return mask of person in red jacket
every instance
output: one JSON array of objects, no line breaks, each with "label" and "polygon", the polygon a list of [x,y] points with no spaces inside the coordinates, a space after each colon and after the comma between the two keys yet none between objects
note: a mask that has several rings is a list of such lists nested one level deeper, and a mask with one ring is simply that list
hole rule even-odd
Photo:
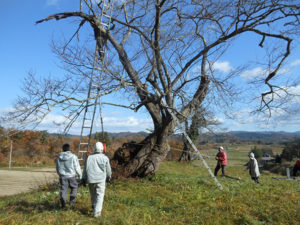
[{"label": "person in red jacket", "polygon": [[217,160],[217,164],[215,168],[214,175],[217,176],[217,174],[220,168],[222,168],[222,175],[225,176],[225,168],[227,164],[227,156],[222,146],[220,146],[219,149],[219,151],[215,158]]},{"label": "person in red jacket", "polygon": [[298,170],[300,171],[300,160],[297,160],[293,168],[293,175],[295,178]]}]

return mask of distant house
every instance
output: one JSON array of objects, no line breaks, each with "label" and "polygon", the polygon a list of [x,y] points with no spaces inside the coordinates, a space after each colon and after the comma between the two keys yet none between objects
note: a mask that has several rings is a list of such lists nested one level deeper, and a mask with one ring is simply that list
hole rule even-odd
[{"label": "distant house", "polygon": [[271,156],[268,154],[264,154],[263,156],[259,161],[260,164],[263,165],[264,165],[269,162],[275,162],[275,158]]}]

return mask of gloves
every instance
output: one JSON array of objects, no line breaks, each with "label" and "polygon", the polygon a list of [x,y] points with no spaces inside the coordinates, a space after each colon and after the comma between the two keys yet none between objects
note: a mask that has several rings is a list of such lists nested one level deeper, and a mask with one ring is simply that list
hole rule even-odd
[{"label": "gloves", "polygon": [[106,179],[106,183],[107,182],[111,184],[112,182],[111,181],[111,177],[107,177]]},{"label": "gloves", "polygon": [[86,187],[86,183],[85,179],[81,179],[80,184],[81,185],[85,187]]}]

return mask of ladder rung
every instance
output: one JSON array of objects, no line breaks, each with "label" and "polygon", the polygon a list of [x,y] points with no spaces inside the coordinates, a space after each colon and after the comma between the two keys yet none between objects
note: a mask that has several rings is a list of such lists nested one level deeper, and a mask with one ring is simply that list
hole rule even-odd
[{"label": "ladder rung", "polygon": [[80,143],[80,145],[88,145],[90,143]]},{"label": "ladder rung", "polygon": [[79,153],[85,153],[89,151],[87,151],[79,151]]},{"label": "ladder rung", "polygon": [[100,23],[104,26],[108,26],[107,27],[110,25],[104,23]]},{"label": "ladder rung", "polygon": [[87,121],[83,126],[82,128],[84,129],[88,128],[88,129],[92,127],[92,125],[88,124],[87,125]]}]

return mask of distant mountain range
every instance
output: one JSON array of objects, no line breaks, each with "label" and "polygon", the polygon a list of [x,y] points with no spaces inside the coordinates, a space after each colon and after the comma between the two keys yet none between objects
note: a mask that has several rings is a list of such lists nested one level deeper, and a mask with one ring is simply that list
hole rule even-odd
[{"label": "distant mountain range", "polygon": [[[235,131],[230,131],[232,132],[216,133],[217,134],[206,133],[200,134],[198,141],[201,142],[221,142],[219,143],[228,142],[238,142],[236,141],[245,142],[266,142],[264,143],[273,142],[271,143],[278,142],[287,142],[294,141],[300,139],[300,131],[294,132],[286,132],[282,131],[276,132],[269,131],[259,132]],[[136,132],[138,133],[130,132],[122,132],[118,133],[108,133],[111,138],[127,138],[146,137],[150,133],[142,132]],[[169,139],[178,139],[182,138],[182,134],[173,134]]]},{"label": "distant mountain range", "polygon": [[[257,142],[272,143],[287,142],[299,140],[300,142],[300,131],[292,132],[287,132],[281,131],[277,132],[269,131],[256,132],[240,131],[230,131],[232,132],[215,133],[217,134],[207,133],[203,133],[199,135],[198,141],[204,143],[213,143],[236,142]],[[134,139],[138,137],[145,137],[150,134],[146,132],[120,132],[116,133],[108,132],[109,138],[127,138]],[[181,139],[183,134],[174,134],[169,137],[171,139]],[[73,137],[78,137],[78,135],[67,135]],[[51,134],[54,135],[56,134]]]},{"label": "distant mountain range", "polygon": [[112,138],[126,138],[133,137],[131,138],[141,137],[145,137],[149,135],[149,133],[145,132],[140,131],[142,132],[126,132],[112,133],[108,132],[108,135]]},{"label": "distant mountain range", "polygon": [[274,132],[276,131],[257,131],[253,132],[252,130],[252,132],[248,131],[230,131],[232,132],[227,132],[235,135],[238,134],[236,135],[243,134],[255,134],[270,135],[277,134],[291,136],[300,136],[300,131],[292,132],[278,131]]},{"label": "distant mountain range", "polygon": [[300,140],[300,131],[292,132],[287,132],[281,131],[277,132],[269,131],[256,132],[238,131],[232,131],[224,134],[232,135],[232,136],[237,138],[241,141],[255,141],[274,142],[287,142],[291,141]]}]

